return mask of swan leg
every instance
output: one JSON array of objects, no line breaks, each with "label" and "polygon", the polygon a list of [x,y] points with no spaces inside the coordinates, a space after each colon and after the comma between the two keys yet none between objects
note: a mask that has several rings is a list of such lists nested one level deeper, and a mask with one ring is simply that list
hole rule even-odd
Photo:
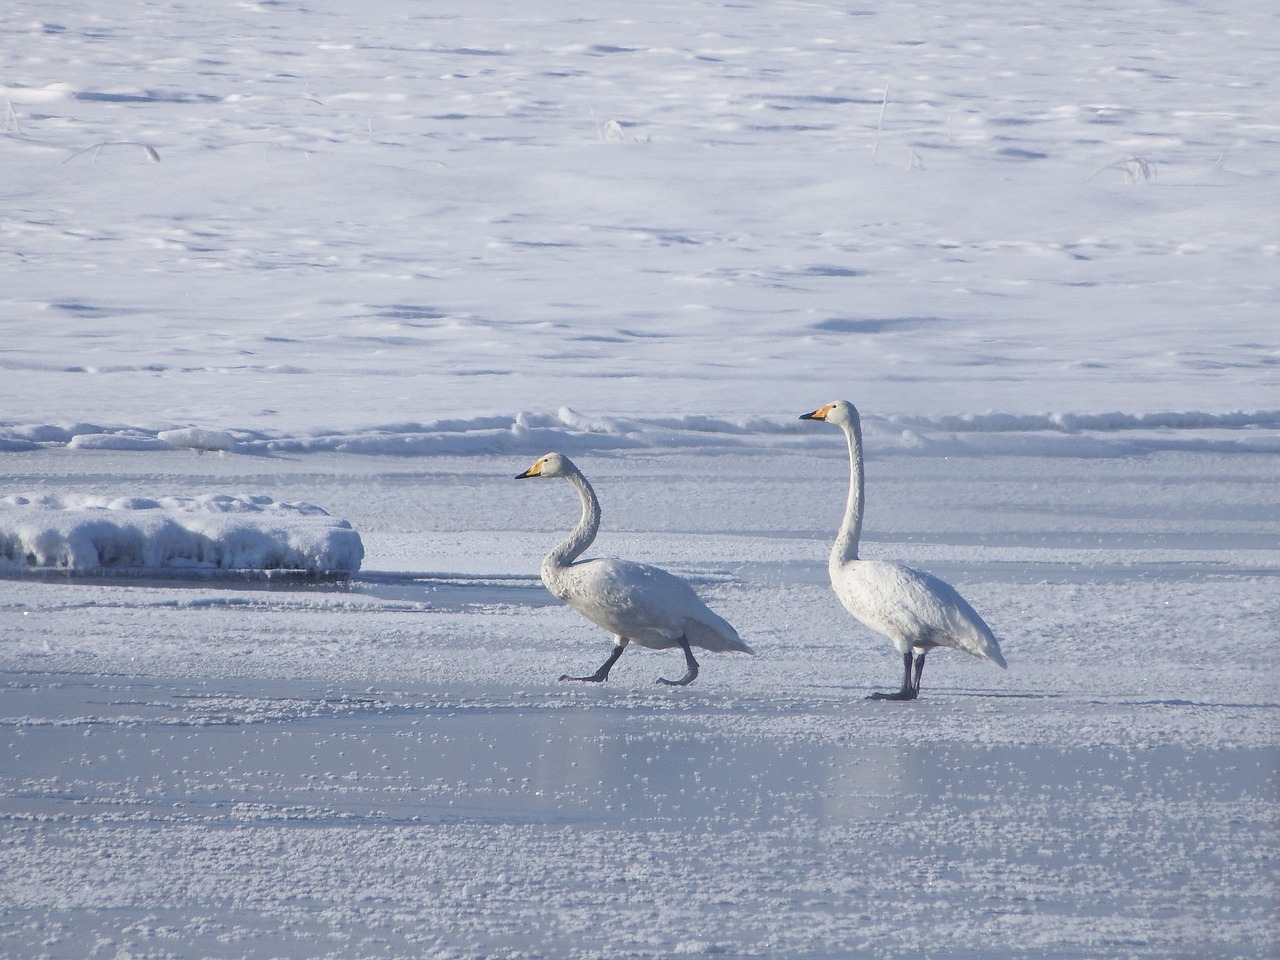
[{"label": "swan leg", "polygon": [[603,682],[607,680],[610,671],[622,654],[628,642],[620,639],[615,645],[609,657],[593,675],[578,677],[565,674],[560,676],[559,681]]},{"label": "swan leg", "polygon": [[677,680],[659,678],[656,683],[668,685],[687,685],[695,679],[699,672],[699,667],[686,638],[682,635],[679,639],[679,643],[685,655],[687,670],[684,676]]},{"label": "swan leg", "polygon": [[[910,649],[903,654],[904,675],[902,688],[898,692],[890,694],[877,692],[870,695],[867,699],[878,700],[885,700],[904,701],[917,699],[918,689],[912,683],[913,654]],[[923,655],[921,655],[918,670],[922,670],[923,662]],[[919,672],[916,676],[918,681]]]},{"label": "swan leg", "polygon": [[925,656],[928,651],[926,650],[917,655],[914,670],[914,676],[912,688],[917,696],[919,693],[921,676],[923,671]]}]

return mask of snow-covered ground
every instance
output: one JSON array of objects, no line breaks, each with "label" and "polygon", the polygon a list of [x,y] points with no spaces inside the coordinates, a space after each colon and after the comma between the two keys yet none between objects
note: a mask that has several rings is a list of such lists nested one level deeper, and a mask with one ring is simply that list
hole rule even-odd
[{"label": "snow-covered ground", "polygon": [[[20,2],[0,23],[0,163],[0,551],[0,957],[334,957],[1254,958],[1276,953],[1279,686],[1270,655],[1280,620],[1280,240],[1279,19],[1259,3],[1019,4],[616,3],[117,4]],[[536,577],[541,557],[578,518],[566,485],[511,480],[551,448],[572,454],[600,492],[605,522],[594,552],[658,563],[688,578],[758,655],[706,655],[691,687],[654,686],[681,666],[678,653],[628,649],[605,686],[557,684],[602,662],[609,638],[548,595]],[[917,703],[867,702],[900,679],[897,653],[844,614],[826,582],[826,554],[844,503],[848,466],[840,432],[797,416],[842,396],[863,409],[869,459],[864,553],[927,568],[956,584],[1001,637],[1009,672],[948,650],[932,655]],[[228,566],[355,573],[346,581],[201,576]]]}]

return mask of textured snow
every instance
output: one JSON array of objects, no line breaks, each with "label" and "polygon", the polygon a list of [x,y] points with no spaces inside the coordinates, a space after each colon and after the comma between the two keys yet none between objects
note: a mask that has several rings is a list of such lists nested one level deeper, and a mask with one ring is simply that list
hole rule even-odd
[{"label": "textured snow", "polygon": [[[759,415],[748,418],[696,416],[644,417],[589,416],[563,406],[553,413],[501,415],[360,427],[351,431],[217,431],[198,428],[156,429],[94,425],[9,425],[2,449],[17,450],[64,446],[78,449],[153,450],[186,449],[268,455],[334,452],[393,456],[460,455],[484,453],[518,455],[532,448],[576,453],[617,450],[731,451],[761,447],[816,447],[824,442],[792,419]],[[867,413],[863,427],[884,447],[928,456],[969,454],[977,455],[1123,456],[1165,450],[1280,453],[1280,409],[1212,414],[1191,412],[1152,414],[974,414],[933,416]]]}]

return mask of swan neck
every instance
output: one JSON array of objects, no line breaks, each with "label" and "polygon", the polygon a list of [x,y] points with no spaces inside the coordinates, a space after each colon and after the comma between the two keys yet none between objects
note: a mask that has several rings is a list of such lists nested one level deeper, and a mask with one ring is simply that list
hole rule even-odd
[{"label": "swan neck", "polygon": [[834,567],[858,559],[858,548],[863,520],[864,486],[864,476],[861,422],[856,418],[849,424],[843,426],[848,444],[850,464],[850,483],[845,514],[830,556],[830,565]]},{"label": "swan neck", "polygon": [[601,515],[599,503],[593,490],[586,478],[579,472],[567,473],[565,478],[573,485],[579,496],[583,512],[578,523],[565,540],[548,554],[544,562],[544,580],[546,571],[550,571],[570,565],[587,549],[594,540],[599,528]]}]

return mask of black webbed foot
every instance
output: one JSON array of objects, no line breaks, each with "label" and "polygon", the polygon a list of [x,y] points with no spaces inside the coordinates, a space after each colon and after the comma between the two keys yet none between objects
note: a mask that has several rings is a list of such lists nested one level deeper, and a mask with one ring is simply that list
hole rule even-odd
[{"label": "black webbed foot", "polygon": [[909,650],[903,655],[904,675],[901,689],[894,693],[884,693],[878,692],[870,695],[865,699],[874,700],[911,701],[918,697],[919,679],[923,666],[924,654],[919,656],[913,683],[913,652]]},{"label": "black webbed foot", "polygon": [[656,683],[664,685],[681,686],[691,683],[698,676],[698,671],[696,668],[686,673],[682,678],[676,680],[661,677],[656,680]]},{"label": "black webbed foot", "polygon": [[871,700],[910,701],[917,698],[918,692],[913,688],[908,688],[892,693],[886,693],[878,692],[870,694],[866,699]]},{"label": "black webbed foot", "polygon": [[559,677],[559,681],[592,682],[597,683],[606,681],[608,677],[608,670],[600,670],[594,674],[587,676],[573,676],[565,674]]},{"label": "black webbed foot", "polygon": [[559,681],[591,682],[597,683],[606,681],[613,666],[622,654],[625,648],[625,643],[617,643],[613,648],[609,657],[593,675],[577,677],[565,674],[560,676]]},{"label": "black webbed foot", "polygon": [[679,643],[685,655],[687,669],[685,675],[677,680],[673,680],[665,678],[658,678],[657,683],[663,685],[682,686],[690,683],[698,676],[699,667],[686,638],[681,637]]}]

